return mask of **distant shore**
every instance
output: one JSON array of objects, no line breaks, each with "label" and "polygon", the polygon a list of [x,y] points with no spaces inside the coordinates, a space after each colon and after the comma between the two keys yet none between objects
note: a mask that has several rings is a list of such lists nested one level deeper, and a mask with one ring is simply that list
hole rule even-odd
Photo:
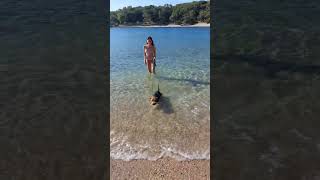
[{"label": "distant shore", "polygon": [[148,27],[146,28],[151,27],[149,28],[158,27],[165,27],[170,28],[175,27],[173,28],[178,27],[183,27],[181,28],[186,27],[210,27],[210,23],[206,24],[208,23],[195,23],[197,24],[189,25],[179,25],[175,24],[161,25],[126,25],[112,26],[115,27],[120,27],[118,28],[125,27],[141,27],[145,28]]}]

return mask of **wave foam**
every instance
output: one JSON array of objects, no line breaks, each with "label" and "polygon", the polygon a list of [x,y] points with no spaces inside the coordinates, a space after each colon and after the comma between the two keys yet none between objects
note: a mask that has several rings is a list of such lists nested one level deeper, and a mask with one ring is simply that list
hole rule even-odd
[{"label": "wave foam", "polygon": [[154,148],[148,145],[141,145],[135,144],[135,147],[126,142],[126,138],[125,138],[121,140],[115,138],[114,137],[112,142],[111,140],[111,151],[110,153],[111,159],[116,159],[128,161],[133,160],[149,160],[154,161],[158,159],[168,157],[173,158],[179,161],[188,160],[209,160],[210,158],[210,151],[208,147],[208,149],[204,151],[188,152],[181,151],[167,145],[160,145],[159,150],[154,150],[157,148]]}]

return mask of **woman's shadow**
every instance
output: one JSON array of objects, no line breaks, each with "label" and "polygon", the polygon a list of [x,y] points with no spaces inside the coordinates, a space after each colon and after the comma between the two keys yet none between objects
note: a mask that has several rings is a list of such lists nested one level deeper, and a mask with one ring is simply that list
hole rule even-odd
[{"label": "woman's shadow", "polygon": [[160,110],[167,114],[170,114],[174,112],[172,105],[169,98],[165,96],[161,96],[160,101],[159,101],[157,106],[156,109],[159,110]]},{"label": "woman's shadow", "polygon": [[156,78],[160,80],[175,81],[185,82],[189,83],[193,86],[204,85],[209,85],[210,83],[208,82],[191,79],[181,78],[168,77],[162,76],[156,76]]}]

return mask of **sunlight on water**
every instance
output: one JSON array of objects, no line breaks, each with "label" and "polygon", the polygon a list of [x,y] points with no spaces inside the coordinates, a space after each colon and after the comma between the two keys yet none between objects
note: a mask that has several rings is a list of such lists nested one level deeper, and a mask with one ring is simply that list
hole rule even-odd
[{"label": "sunlight on water", "polygon": [[[126,160],[135,159],[147,159],[154,160],[166,156],[170,156],[180,160],[187,159],[209,159],[210,111],[209,105],[210,91],[209,87],[210,75],[210,55],[209,28],[113,28],[111,31],[111,105],[111,157],[115,159],[122,159]],[[147,36],[153,36],[157,49],[157,60],[156,75],[149,75],[143,62],[143,45]],[[157,89],[158,85],[163,95],[157,106],[151,106],[148,101],[148,97],[154,93]]]}]

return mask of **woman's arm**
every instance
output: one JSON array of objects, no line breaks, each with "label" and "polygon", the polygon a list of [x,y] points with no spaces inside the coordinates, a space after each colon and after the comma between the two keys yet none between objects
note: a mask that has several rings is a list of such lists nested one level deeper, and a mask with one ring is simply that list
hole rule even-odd
[{"label": "woman's arm", "polygon": [[154,52],[153,63],[155,67],[156,65],[156,48],[154,46]]},{"label": "woman's arm", "polygon": [[144,44],[143,48],[144,58],[144,63],[146,64],[147,63],[146,60],[146,53],[145,48],[146,48]]}]

